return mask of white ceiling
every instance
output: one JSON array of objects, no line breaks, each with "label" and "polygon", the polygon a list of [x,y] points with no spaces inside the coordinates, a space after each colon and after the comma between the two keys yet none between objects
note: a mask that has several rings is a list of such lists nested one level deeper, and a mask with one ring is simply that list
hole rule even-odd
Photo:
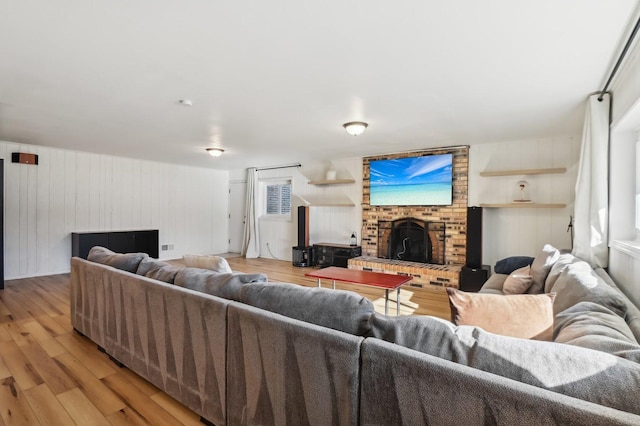
[{"label": "white ceiling", "polygon": [[[577,134],[581,132],[586,95],[602,87],[638,0],[409,0],[405,1],[355,0],[300,1],[140,0],[0,0],[0,140],[206,167],[230,169],[396,152],[430,147]],[[351,120],[367,120],[370,128],[358,138],[348,135],[340,125]],[[215,160],[204,152],[211,145],[225,148],[224,156]],[[192,99],[193,107],[180,106],[179,99]]]}]

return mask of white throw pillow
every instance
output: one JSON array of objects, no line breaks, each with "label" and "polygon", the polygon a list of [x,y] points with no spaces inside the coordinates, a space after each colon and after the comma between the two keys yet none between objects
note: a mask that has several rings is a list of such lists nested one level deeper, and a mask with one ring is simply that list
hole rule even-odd
[{"label": "white throw pillow", "polygon": [[184,255],[183,258],[185,266],[211,270],[216,272],[223,273],[233,273],[227,261],[223,258],[219,256],[205,255]]}]

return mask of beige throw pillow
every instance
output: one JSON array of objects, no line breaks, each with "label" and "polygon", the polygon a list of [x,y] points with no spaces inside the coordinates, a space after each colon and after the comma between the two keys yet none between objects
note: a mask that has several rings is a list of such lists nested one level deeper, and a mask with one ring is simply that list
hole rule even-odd
[{"label": "beige throw pillow", "polygon": [[227,261],[223,258],[219,256],[205,255],[187,255],[189,254],[183,256],[185,266],[198,268],[205,269],[221,273],[233,273]]},{"label": "beige throw pillow", "polygon": [[555,297],[555,293],[537,295],[502,295],[467,293],[451,288],[447,288],[451,308],[452,320],[456,325],[465,325],[476,326],[495,334],[521,338],[551,341],[553,336],[553,301]]},{"label": "beige throw pillow", "polygon": [[526,266],[516,270],[509,275],[506,279],[503,285],[503,289],[502,289],[505,294],[522,294],[533,284],[533,279],[530,274],[530,265]]}]

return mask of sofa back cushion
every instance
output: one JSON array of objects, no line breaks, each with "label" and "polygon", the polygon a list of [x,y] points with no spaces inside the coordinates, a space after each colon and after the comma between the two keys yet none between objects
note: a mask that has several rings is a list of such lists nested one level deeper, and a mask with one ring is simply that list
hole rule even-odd
[{"label": "sofa back cushion", "polygon": [[372,303],[367,299],[353,292],[320,288],[312,288],[286,283],[254,283],[243,286],[241,293],[241,302],[292,318],[341,331],[359,336],[367,336],[370,332],[369,318],[375,309]]},{"label": "sofa back cushion", "polygon": [[606,284],[617,291],[621,298],[625,301],[626,309],[626,313],[624,317],[625,321],[629,326],[636,340],[640,343],[640,309],[623,293],[620,290],[616,284],[603,268],[597,268],[593,270]]},{"label": "sofa back cushion", "polygon": [[231,273],[233,272],[230,266],[225,258],[219,256],[209,255],[193,255],[185,254],[183,258],[185,266],[189,267],[212,270],[212,271],[220,273]]},{"label": "sofa back cushion", "polygon": [[171,284],[173,285],[176,274],[184,267],[180,266],[172,265],[168,263],[151,258],[144,258],[140,263],[136,272],[136,274]]},{"label": "sofa back cushion", "polygon": [[147,253],[128,253],[124,254],[116,253],[104,247],[99,246],[95,246],[88,252],[87,260],[98,263],[114,267],[114,268],[133,273],[136,273],[139,265],[142,260],[149,257]]},{"label": "sofa back cushion", "polygon": [[608,285],[598,276],[588,263],[581,261],[577,261],[566,266],[560,274],[553,287],[553,290],[556,294],[554,305],[554,316],[580,302],[592,302],[608,308],[616,314],[624,318],[627,309],[625,301],[621,296],[619,292]]},{"label": "sofa back cushion", "polygon": [[456,326],[447,321],[432,317],[419,316],[388,317],[375,313],[371,318],[372,335],[377,338],[444,359],[542,388],[632,413],[640,414],[636,389],[640,389],[640,365],[613,355],[580,347],[501,336],[470,326]]},{"label": "sofa back cushion", "polygon": [[195,268],[184,268],[177,273],[175,279],[174,284],[182,287],[231,300],[240,301],[240,291],[243,285],[254,282],[267,282],[267,276],[263,274],[223,273],[218,273],[210,270]]},{"label": "sofa back cushion", "polygon": [[626,321],[606,307],[590,302],[581,302],[556,315],[554,327],[554,342],[563,343],[603,351],[635,362],[640,363],[640,347]]}]

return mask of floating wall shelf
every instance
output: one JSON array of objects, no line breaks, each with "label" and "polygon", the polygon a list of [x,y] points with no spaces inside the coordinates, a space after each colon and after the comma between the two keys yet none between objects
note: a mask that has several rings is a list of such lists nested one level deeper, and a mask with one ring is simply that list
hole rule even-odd
[{"label": "floating wall shelf", "polygon": [[344,184],[348,184],[355,183],[355,179],[337,179],[333,180],[324,180],[308,181],[308,184],[313,185],[329,185]]},{"label": "floating wall shelf", "polygon": [[533,203],[518,203],[496,204],[485,204],[481,203],[479,207],[490,208],[565,208],[566,204],[559,203],[555,204]]},{"label": "floating wall shelf", "polygon": [[497,176],[503,176],[526,175],[553,174],[559,174],[564,173],[568,170],[564,167],[560,168],[523,169],[517,170],[508,170],[488,171],[480,172],[480,176],[486,177]]},{"label": "floating wall shelf", "polygon": [[335,203],[330,202],[326,203],[310,203],[309,206],[312,207],[353,207],[356,205],[353,203],[346,203],[348,202],[341,203],[339,202]]}]

